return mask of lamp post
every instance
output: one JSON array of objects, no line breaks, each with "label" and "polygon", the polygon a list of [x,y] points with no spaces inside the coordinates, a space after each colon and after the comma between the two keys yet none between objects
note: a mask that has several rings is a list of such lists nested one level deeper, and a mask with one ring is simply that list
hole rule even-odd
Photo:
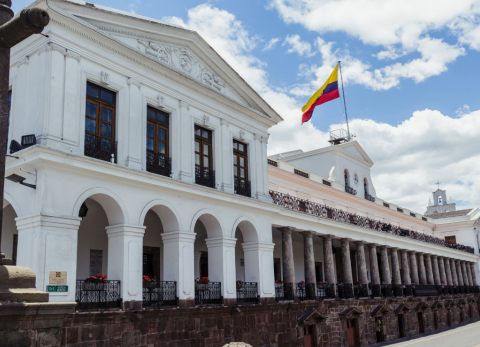
[{"label": "lamp post", "polygon": [[[3,217],[3,203],[5,175],[5,161],[7,149],[8,129],[8,108],[9,79],[10,65],[10,48],[14,46],[32,35],[41,33],[50,20],[48,13],[44,10],[39,8],[23,9],[18,16],[14,17],[14,13],[11,9],[11,0],[0,0],[0,178],[0,195],[2,199],[0,206],[0,252],[1,250],[2,227]],[[0,264],[7,265],[11,265],[11,260],[4,259],[4,254],[0,253]]]}]

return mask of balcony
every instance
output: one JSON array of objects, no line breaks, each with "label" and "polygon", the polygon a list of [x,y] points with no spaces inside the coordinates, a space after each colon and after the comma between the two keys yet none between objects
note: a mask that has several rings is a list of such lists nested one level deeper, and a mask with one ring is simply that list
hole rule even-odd
[{"label": "balcony", "polygon": [[235,194],[236,194],[247,197],[251,197],[251,182],[237,177],[234,177],[234,190]]},{"label": "balcony", "polygon": [[357,193],[357,191],[351,187],[349,186],[345,186],[345,192],[350,193],[348,194],[356,195]]},{"label": "balcony", "polygon": [[176,282],[172,282],[160,281],[151,282],[143,281],[143,308],[159,308],[169,306],[178,306],[178,300],[176,288]]},{"label": "balcony", "polygon": [[341,284],[337,284],[337,296],[341,299],[350,299],[354,297],[353,288],[353,287],[351,283],[344,284],[340,283]]},{"label": "balcony", "polygon": [[335,285],[332,283],[318,283],[317,286],[317,300],[331,300],[335,299]]},{"label": "balcony", "polygon": [[216,188],[215,175],[215,171],[211,169],[199,167],[200,166],[196,166],[195,171],[195,182],[196,184],[212,188]]},{"label": "balcony", "polygon": [[120,296],[120,281],[114,280],[108,280],[97,282],[91,282],[84,280],[76,280],[76,296],[75,300],[77,303],[77,309],[82,310],[114,309],[120,309],[122,305],[122,300]]},{"label": "balcony", "polygon": [[357,299],[361,298],[365,298],[369,297],[369,293],[368,286],[367,284],[354,284],[353,287],[354,291],[354,295]]},{"label": "balcony", "polygon": [[113,163],[117,163],[117,142],[112,140],[86,133],[85,135],[84,154],[86,156],[105,161],[110,163],[113,159]]},{"label": "balcony", "polygon": [[284,300],[293,301],[294,299],[294,284],[292,283],[275,283],[275,297],[277,302],[280,301],[286,301]]},{"label": "balcony", "polygon": [[195,305],[221,305],[223,300],[221,293],[221,282],[210,282],[208,283],[195,283]]},{"label": "balcony", "polygon": [[155,174],[170,177],[171,175],[171,158],[160,155],[156,153],[147,152],[146,159],[146,167],[147,171]]},{"label": "balcony", "polygon": [[365,199],[371,201],[371,202],[375,202],[375,197],[374,197],[367,193],[365,193]]},{"label": "balcony", "polygon": [[315,285],[314,283],[306,283],[302,282],[304,283],[296,283],[296,287],[295,289],[297,298],[302,301],[307,300],[316,300]]},{"label": "balcony", "polygon": [[255,282],[243,282],[237,281],[236,289],[237,299],[237,304],[259,304],[258,284]]}]

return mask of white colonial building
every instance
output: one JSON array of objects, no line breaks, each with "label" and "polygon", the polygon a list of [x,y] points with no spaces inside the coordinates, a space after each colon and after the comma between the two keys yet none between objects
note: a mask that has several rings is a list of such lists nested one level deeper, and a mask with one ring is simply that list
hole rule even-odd
[{"label": "white colonial building", "polygon": [[[437,276],[444,284],[473,286],[478,269],[478,245],[466,242],[467,247],[450,247],[440,242],[432,219],[378,199],[370,176],[371,160],[356,141],[334,145],[307,153],[296,151],[271,157],[267,164],[268,129],[283,120],[196,32],[171,24],[81,1],[41,0],[32,5],[47,9],[51,20],[43,35],[36,35],[13,47],[10,72],[11,102],[9,142],[13,157],[7,158],[2,251],[19,265],[31,267],[37,275],[37,288],[50,291],[50,301],[78,301],[84,278],[101,273],[114,283],[125,308],[138,308],[138,303],[145,302],[143,275],[174,283],[180,305],[193,305],[198,290],[194,280],[204,276],[217,283],[225,304],[237,301],[238,280],[255,283],[259,298],[267,302],[275,298],[275,280],[355,283],[361,279],[366,265],[368,281],[379,284],[375,245],[379,246],[382,282],[398,284],[397,271],[402,271],[402,282],[418,268],[423,285],[438,285]],[[450,260],[464,266],[466,280],[447,279],[446,265]],[[398,265],[397,251],[414,255]],[[365,259],[363,243],[370,245],[370,256]],[[311,275],[313,258],[316,278]],[[58,284],[68,286],[56,292]],[[348,255],[349,262],[341,261]]]}]

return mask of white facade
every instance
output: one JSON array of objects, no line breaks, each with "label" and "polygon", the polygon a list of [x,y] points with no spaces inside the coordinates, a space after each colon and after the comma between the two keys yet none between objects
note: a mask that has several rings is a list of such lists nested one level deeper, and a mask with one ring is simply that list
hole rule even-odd
[{"label": "white facade", "polygon": [[[458,251],[298,213],[273,204],[269,192],[269,168],[267,164],[268,129],[283,119],[253,91],[197,33],[168,24],[82,2],[52,0],[34,3],[50,12],[51,21],[45,32],[49,37],[35,35],[12,49],[10,81],[12,94],[9,140],[20,141],[23,135],[36,134],[37,145],[14,153],[18,158],[7,158],[6,175],[16,174],[26,177],[26,182],[37,186],[35,190],[6,180],[5,187],[5,212],[2,250],[8,257],[14,254],[14,235],[18,234],[16,264],[33,268],[37,276],[37,287],[44,291],[49,283],[49,272],[67,271],[68,293],[50,293],[50,301],[75,301],[75,282],[99,271],[110,279],[121,281],[121,295],[124,302],[142,300],[142,257],[146,248],[153,249],[161,280],[177,282],[177,293],[180,300],[191,300],[194,296],[194,279],[201,275],[201,258],[208,256],[208,274],[211,281],[222,282],[222,294],[225,299],[235,299],[237,279],[258,283],[260,298],[274,298],[274,263],[283,253],[277,227],[286,226],[396,247],[446,256],[471,262],[478,262],[478,255]],[[111,162],[85,156],[86,82],[93,83],[116,93],[116,155]],[[171,178],[147,172],[146,154],[147,105],[169,114],[169,155],[173,161]],[[370,195],[376,196],[370,177],[371,160],[358,148],[341,145],[328,155],[337,169],[330,173],[331,166],[317,162],[305,169],[319,174],[341,185],[344,166],[370,183]],[[195,184],[195,124],[212,131],[214,189]],[[247,145],[251,198],[234,194],[233,139]],[[304,278],[303,251],[300,234],[294,234],[295,277],[298,282]],[[322,240],[317,237],[314,242],[316,260],[323,259]],[[353,203],[359,213],[372,208],[363,198]],[[325,199],[350,199],[349,195],[339,190],[337,198],[328,190]],[[428,231],[429,222],[420,220],[418,230]],[[87,215],[80,219],[79,212],[84,203],[88,209]],[[317,188],[306,185],[303,191]]]}]

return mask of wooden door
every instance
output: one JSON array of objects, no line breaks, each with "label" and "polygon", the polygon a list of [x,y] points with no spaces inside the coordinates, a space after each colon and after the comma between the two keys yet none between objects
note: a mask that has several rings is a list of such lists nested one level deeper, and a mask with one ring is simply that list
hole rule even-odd
[{"label": "wooden door", "polygon": [[423,316],[422,312],[417,312],[418,321],[419,331],[420,335],[422,333],[424,333],[424,331]]},{"label": "wooden door", "polygon": [[313,326],[306,326],[308,327],[304,327],[304,347],[313,347],[315,346],[314,341]]},{"label": "wooden door", "polygon": [[355,347],[358,345],[357,342],[357,324],[356,319],[351,319],[353,320],[347,320],[347,335],[348,347]]},{"label": "wooden door", "polygon": [[383,342],[383,324],[382,317],[376,317],[375,320],[375,326],[377,343],[379,342]]},{"label": "wooden door", "polygon": [[399,334],[399,338],[401,338],[405,337],[404,322],[403,315],[398,315],[398,320]]}]

